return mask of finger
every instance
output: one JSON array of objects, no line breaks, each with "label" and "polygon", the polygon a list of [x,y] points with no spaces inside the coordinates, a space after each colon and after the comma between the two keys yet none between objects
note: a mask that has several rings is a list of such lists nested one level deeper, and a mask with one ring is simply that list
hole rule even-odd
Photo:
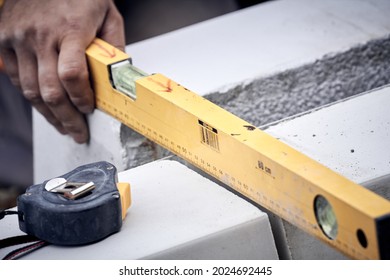
[{"label": "finger", "polygon": [[114,3],[112,2],[109,9],[108,9],[106,17],[98,36],[112,45],[121,50],[124,51],[125,47],[125,39],[124,24],[123,19],[121,15],[117,9]]},{"label": "finger", "polygon": [[90,83],[85,51],[90,42],[84,41],[86,39],[81,36],[77,36],[69,35],[63,39],[61,43],[58,64],[58,72],[61,83],[68,95],[72,103],[77,107],[80,112],[87,113],[91,113],[94,108],[94,95]]},{"label": "finger", "polygon": [[19,75],[18,62],[17,57],[14,50],[12,49],[7,48],[3,48],[1,49],[0,50],[0,55],[3,61],[4,68],[12,83],[16,86],[20,88],[20,82]]},{"label": "finger", "polygon": [[20,85],[24,96],[46,119],[50,123],[62,134],[66,134],[65,130],[57,119],[43,101],[40,93],[38,80],[37,67],[37,63],[35,55],[28,51],[22,48],[23,49],[17,49],[18,64],[19,71]]},{"label": "finger", "polygon": [[88,141],[89,135],[87,125],[83,115],[73,106],[62,85],[57,74],[58,58],[57,52],[53,49],[49,49],[44,53],[40,53],[38,57],[38,68],[39,86],[41,94],[43,100],[56,118],[67,132],[71,135],[74,140],[79,143],[84,143]]}]

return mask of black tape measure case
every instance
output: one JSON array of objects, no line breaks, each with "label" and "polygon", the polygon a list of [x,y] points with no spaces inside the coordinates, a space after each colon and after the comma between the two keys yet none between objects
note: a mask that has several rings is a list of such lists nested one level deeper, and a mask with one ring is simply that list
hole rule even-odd
[{"label": "black tape measure case", "polygon": [[120,230],[122,223],[122,209],[120,195],[116,185],[117,181],[116,167],[107,162],[98,162],[79,167],[57,178],[29,187],[24,195],[18,196],[19,226],[23,232],[53,244],[62,245],[81,245],[98,241]]}]

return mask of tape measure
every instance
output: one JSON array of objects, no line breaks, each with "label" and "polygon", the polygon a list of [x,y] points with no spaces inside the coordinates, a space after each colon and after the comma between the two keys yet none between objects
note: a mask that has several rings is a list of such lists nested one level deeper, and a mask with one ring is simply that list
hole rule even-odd
[{"label": "tape measure", "polygon": [[160,74],[149,75],[131,65],[128,55],[99,39],[95,39],[86,52],[96,96],[96,107],[100,109],[146,137],[201,169],[258,204],[263,206],[289,222],[316,237],[350,257],[360,259],[390,259],[390,202],[359,185],[336,173],[234,115],[192,92],[183,86]]},{"label": "tape measure", "polygon": [[17,201],[19,217],[19,226],[22,231],[43,241],[58,245],[80,245],[87,244],[101,240],[111,234],[119,231],[122,225],[122,220],[126,217],[126,212],[130,205],[130,185],[126,183],[117,183],[117,175],[115,166],[107,162],[102,161],[81,166],[59,177],[29,187],[24,194],[19,196]]}]

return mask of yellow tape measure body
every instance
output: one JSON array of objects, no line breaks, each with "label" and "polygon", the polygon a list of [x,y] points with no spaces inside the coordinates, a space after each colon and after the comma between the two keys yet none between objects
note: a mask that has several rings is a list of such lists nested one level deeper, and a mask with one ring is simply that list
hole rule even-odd
[{"label": "yellow tape measure body", "polygon": [[239,118],[192,92],[161,74],[156,74],[137,79],[135,83],[136,97],[132,98],[113,88],[110,66],[120,61],[127,60],[128,56],[101,40],[96,39],[87,50],[87,56],[91,72],[96,98],[97,107],[136,131],[198,167],[257,203],[265,207],[291,223],[322,240],[350,257],[362,259],[389,258],[390,202],[334,172]]}]

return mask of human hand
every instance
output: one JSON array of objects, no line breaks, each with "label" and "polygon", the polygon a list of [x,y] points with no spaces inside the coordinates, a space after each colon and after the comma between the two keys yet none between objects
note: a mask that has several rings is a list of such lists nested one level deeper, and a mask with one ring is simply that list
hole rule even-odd
[{"label": "human hand", "polygon": [[14,85],[18,86],[22,90],[23,94],[40,113],[62,134],[69,134],[77,143],[84,143],[88,141],[89,137],[88,127],[84,115],[93,111],[94,107],[94,97],[90,83],[85,51],[94,38],[98,37],[123,50],[125,45],[123,21],[112,0],[45,0],[6,0],[3,7],[0,11],[0,55],[4,62],[6,71]]}]

